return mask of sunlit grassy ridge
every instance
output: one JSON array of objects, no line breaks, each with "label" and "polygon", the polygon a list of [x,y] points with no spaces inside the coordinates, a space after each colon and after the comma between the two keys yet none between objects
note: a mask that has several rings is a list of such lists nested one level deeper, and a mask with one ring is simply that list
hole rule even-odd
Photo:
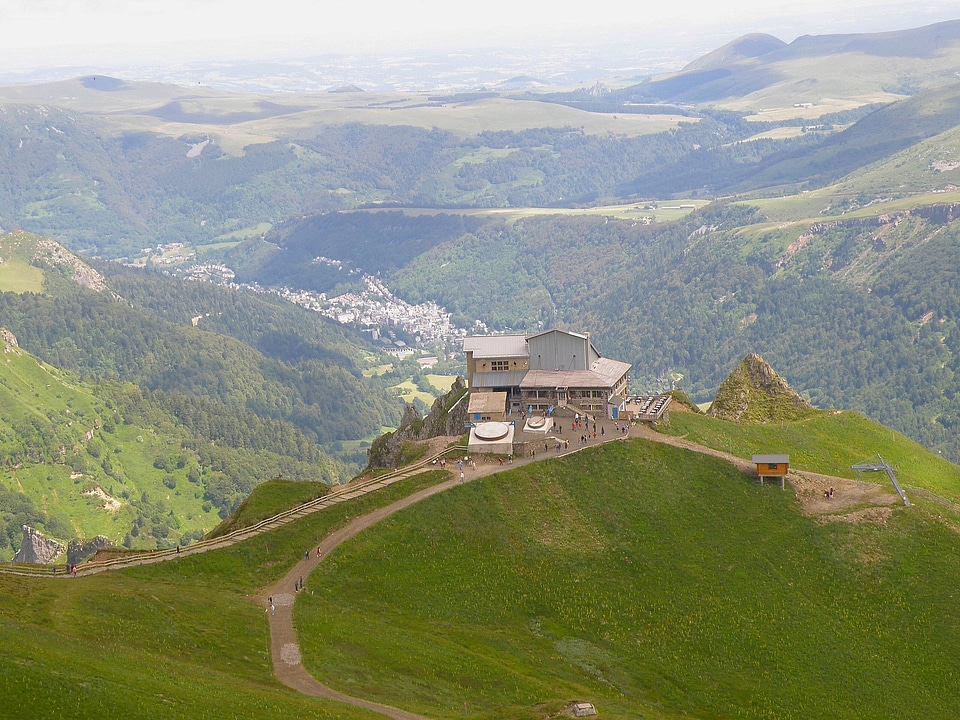
[{"label": "sunlit grassy ridge", "polygon": [[924,507],[895,508],[884,524],[821,523],[800,513],[792,493],[761,486],[723,462],[678,449],[638,442],[618,443],[562,460],[546,461],[472,483],[429,500],[367,532],[332,555],[311,580],[316,592],[297,603],[295,618],[308,668],[340,689],[438,717],[457,717],[468,707],[470,717],[532,718],[573,698],[594,701],[604,717],[844,717],[952,717],[951,699],[960,690],[958,628],[952,617],[960,573],[952,557],[960,548],[953,519],[938,522]]},{"label": "sunlit grassy ridge", "polygon": [[[346,692],[439,718],[543,718],[575,699],[593,701],[608,718],[743,717],[952,717],[951,699],[960,691],[960,626],[954,621],[960,571],[953,559],[960,548],[960,517],[919,497],[913,508],[893,507],[882,523],[821,522],[800,512],[793,493],[760,485],[725,462],[681,449],[634,440],[532,464],[456,487],[391,517],[329,555],[296,598],[295,619],[306,665],[320,680]],[[301,561],[303,551],[347,521],[436,481],[441,473],[427,473],[224,550],[104,575],[61,580],[0,578],[0,594],[15,601],[0,603],[0,671],[6,692],[1,706],[23,717],[290,717],[364,718],[364,712],[296,696],[272,680],[262,608],[250,598]],[[890,432],[851,413],[818,416],[786,427],[752,428],[676,412],[669,427],[715,447],[744,430],[737,454],[750,455],[752,443],[779,438],[795,465],[821,472],[847,463],[842,448],[858,458]],[[248,521],[289,506],[297,484],[277,481],[258,487],[247,509],[260,507]],[[884,456],[939,470],[940,485],[958,487],[956,469],[899,440]]]},{"label": "sunlit grassy ridge", "polygon": [[[280,686],[274,679],[270,662],[268,630],[262,607],[252,599],[258,588],[278,578],[301,558],[303,550],[356,514],[370,511],[435,480],[438,473],[428,473],[343,505],[338,505],[269,534],[223,550],[129,570],[63,580],[0,577],[0,683],[4,689],[0,702],[0,715],[27,719],[57,717],[84,718],[269,718],[316,717],[361,720],[378,716],[361,710],[300,696]],[[273,497],[270,486],[263,493]]]},{"label": "sunlit grassy ridge", "polygon": [[856,471],[851,470],[851,465],[875,460],[878,454],[895,467],[900,484],[921,487],[960,501],[960,467],[937,456],[903,435],[868,419],[858,413],[847,411],[817,412],[808,419],[785,423],[755,424],[729,422],[690,413],[672,413],[670,424],[659,426],[661,432],[686,438],[695,442],[748,459],[754,454],[789,453],[791,468],[856,479]]},{"label": "sunlit grassy ridge", "polygon": [[218,537],[240,528],[252,526],[289,508],[308,502],[324,495],[331,489],[325,483],[301,481],[286,481],[281,478],[276,478],[260,484],[234,513],[209,533],[207,537]]}]

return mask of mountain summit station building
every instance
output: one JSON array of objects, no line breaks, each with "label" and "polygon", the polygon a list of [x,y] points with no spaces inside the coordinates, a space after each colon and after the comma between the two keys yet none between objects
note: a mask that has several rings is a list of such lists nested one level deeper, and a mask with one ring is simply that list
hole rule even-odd
[{"label": "mountain summit station building", "polygon": [[580,334],[555,329],[532,335],[469,336],[463,340],[463,349],[466,356],[468,385],[471,397],[481,393],[505,393],[505,414],[510,417],[521,412],[546,414],[562,408],[599,417],[616,418],[626,396],[630,364],[602,357],[591,342],[590,334]]}]

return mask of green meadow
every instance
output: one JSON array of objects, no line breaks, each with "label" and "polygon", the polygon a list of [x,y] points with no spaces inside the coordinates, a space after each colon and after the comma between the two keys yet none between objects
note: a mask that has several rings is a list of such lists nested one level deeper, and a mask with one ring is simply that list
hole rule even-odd
[{"label": "green meadow", "polygon": [[[911,508],[888,506],[872,520],[854,522],[859,507],[822,518],[803,514],[794,493],[759,483],[722,460],[665,445],[632,439],[522,466],[466,483],[395,514],[338,548],[307,580],[293,612],[305,665],[321,681],[343,692],[432,717],[519,720],[555,717],[571,700],[592,701],[603,718],[951,718],[960,688],[960,629],[956,609],[960,584],[960,514],[920,497]],[[73,579],[0,577],[0,680],[5,690],[0,706],[18,717],[281,717],[368,718],[364,711],[295,695],[272,679],[266,624],[257,592],[293,568],[316,542],[351,519],[442,479],[433,471],[321,512],[235,546],[162,564]],[[743,427],[677,411],[669,431],[722,448],[728,442],[737,454],[790,451],[793,465],[824,473],[836,468],[865,459],[882,438],[888,460],[927,469],[910,483],[956,498],[959,470],[853,413],[822,414],[788,427]],[[276,480],[258,487],[236,515],[234,527],[248,525],[316,494],[318,486]]]},{"label": "green meadow", "polygon": [[18,261],[0,263],[0,292],[10,292],[21,293],[30,292],[39,293],[43,291],[43,271],[25,262]]},{"label": "green meadow", "polygon": [[[790,468],[855,479],[857,474],[850,466],[856,464],[875,461],[878,454],[894,466],[900,485],[920,487],[960,502],[960,467],[939,457],[903,435],[868,419],[859,413],[848,411],[821,411],[806,419],[790,423],[741,424],[686,412],[672,412],[670,422],[658,428],[663,433],[682,437],[706,446],[748,459],[754,454],[783,453],[790,455]],[[886,477],[864,475],[863,480],[887,483]]]},{"label": "green meadow", "polygon": [[[174,562],[74,578],[21,578],[0,574],[0,715],[21,718],[252,718],[325,718],[363,720],[379,716],[340,704],[303,697],[284,688],[274,679],[269,652],[269,633],[262,606],[254,600],[257,590],[280,577],[302,557],[303,550],[356,515],[377,508],[437,480],[440,473],[429,473],[400,482],[373,495],[333,507],[264,536],[207,554],[180,557]],[[269,483],[261,499],[254,503],[256,513],[273,503],[277,512],[302,493],[301,483]],[[256,522],[249,516],[241,524]]]},{"label": "green meadow", "polygon": [[317,590],[299,601],[294,611],[306,664],[315,675],[340,690],[434,717],[535,718],[555,713],[569,700],[591,700],[607,718],[738,717],[762,718],[951,717],[959,686],[960,630],[954,610],[960,584],[958,520],[938,507],[894,508],[884,522],[822,522],[801,513],[793,494],[760,484],[721,461],[666,446],[633,440],[531,465],[455,488],[384,522],[339,549],[310,580]]}]

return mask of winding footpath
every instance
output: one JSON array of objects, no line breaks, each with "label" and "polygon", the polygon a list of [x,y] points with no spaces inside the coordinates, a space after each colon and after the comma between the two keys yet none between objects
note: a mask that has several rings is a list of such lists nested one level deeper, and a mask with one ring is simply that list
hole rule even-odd
[{"label": "winding footpath", "polygon": [[321,540],[316,552],[311,549],[308,557],[294,566],[288,574],[276,583],[263,590],[260,599],[266,606],[272,596],[275,613],[268,613],[271,639],[271,654],[276,678],[285,685],[301,693],[326,699],[334,700],[373,711],[397,720],[427,720],[422,716],[370,701],[343,694],[319,682],[303,667],[292,616],[297,584],[301,578],[307,578],[312,570],[336,547],[383,519],[422,500],[447,490],[460,482],[449,480],[408,496],[392,504],[355,519],[347,525]]},{"label": "winding footpath", "polygon": [[[322,539],[316,549],[311,548],[308,556],[291,569],[284,578],[263,590],[258,599],[269,612],[271,597],[275,613],[268,613],[271,639],[271,654],[275,675],[280,682],[294,690],[312,696],[341,702],[375,712],[396,720],[430,720],[401,709],[344,694],[318,681],[303,666],[292,617],[297,584],[304,579],[338,546],[383,519],[422,500],[461,484],[454,478],[411,495],[390,505],[357,518],[339,530]],[[686,448],[725,459],[743,471],[750,471],[752,464],[739,458],[682,439],[663,435],[643,426],[635,426],[627,437],[614,431],[586,446],[580,446],[561,452],[562,456],[604,443],[638,437]],[[535,457],[525,457],[505,465],[484,464],[474,469],[465,467],[467,481],[537,461]],[[540,459],[555,457],[551,452],[545,452]]]},{"label": "winding footpath", "polygon": [[[298,585],[338,546],[383,519],[418,502],[459,485],[458,471],[448,470],[451,479],[412,494],[389,505],[359,517],[322,539],[308,550],[305,558],[295,564],[283,578],[262,590],[257,598],[265,609],[269,622],[271,657],[277,680],[296,691],[311,696],[340,702],[365,709],[398,720],[430,720],[425,717],[397,708],[344,694],[318,681],[304,668],[293,622],[293,609]],[[100,562],[91,562],[78,567],[77,575],[88,575],[115,569],[172,560],[185,556],[229,546],[264,533],[335,504],[375,491],[397,481],[437,467],[435,460],[446,454],[464,452],[466,448],[448,446],[423,461],[383,477],[343,486],[321,497],[254,525],[215,539],[202,541],[178,550],[157,551]],[[746,460],[678,437],[664,435],[642,425],[635,425],[626,436],[615,430],[582,446],[567,449],[558,453],[544,452],[539,459],[564,456],[605,443],[632,438],[639,438],[680,447],[727,461],[744,473],[755,472],[754,464]],[[464,468],[466,482],[537,461],[537,457],[525,457],[508,464],[488,463]],[[53,577],[46,569],[38,570],[16,567],[0,568],[2,573]],[[833,477],[834,485],[850,481]]]}]

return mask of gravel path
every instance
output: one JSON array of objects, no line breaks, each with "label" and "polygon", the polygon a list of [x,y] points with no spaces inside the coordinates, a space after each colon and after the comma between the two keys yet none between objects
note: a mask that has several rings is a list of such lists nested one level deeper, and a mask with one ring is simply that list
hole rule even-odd
[{"label": "gravel path", "polygon": [[[306,550],[309,555],[293,566],[283,578],[262,590],[258,598],[265,609],[269,621],[272,662],[277,679],[290,688],[307,695],[341,702],[375,712],[396,720],[430,720],[414,713],[341,693],[323,684],[307,672],[303,665],[292,617],[297,585],[302,577],[305,581],[313,569],[338,546],[381,520],[424,499],[445,491],[459,484],[459,471],[455,461],[447,463],[452,479],[417,492],[389,505],[357,518]],[[429,463],[390,476],[390,480],[380,480],[361,483],[356,487],[346,486],[321,499],[254,527],[217,540],[186,547],[177,552],[165,551],[143,554],[125,561],[80,566],[78,573],[84,575],[132,566],[166,561],[231,545],[328,506],[380,488],[391,482],[439,467]],[[744,473],[755,474],[755,466],[749,461],[698,444],[685,439],[661,434],[643,425],[635,425],[625,437],[612,426],[609,432],[584,446],[577,445],[561,451],[549,450],[539,455],[540,459],[564,456],[597,445],[633,437],[667,444],[727,460]],[[465,463],[464,470],[466,481],[536,462],[536,457],[515,458],[512,463],[481,457],[479,464]],[[561,436],[548,435],[544,442],[553,447]],[[821,483],[830,480],[836,485],[851,482],[840,479],[820,477]],[[23,574],[14,569],[4,569],[0,571]],[[447,447],[444,442],[432,447]]]},{"label": "gravel path", "polygon": [[397,720],[428,720],[422,716],[399,709],[343,694],[319,682],[303,667],[292,616],[296,587],[301,577],[306,579],[310,573],[333,549],[374,524],[398,511],[459,484],[455,479],[420,491],[387,506],[355,519],[345,526],[321,540],[318,546],[307,549],[309,556],[295,565],[285,577],[262,591],[260,599],[269,612],[269,598],[273,599],[274,613],[268,613],[271,639],[271,654],[276,678],[285,685],[304,694],[337,701],[367,709]]},{"label": "gravel path", "polygon": [[[308,549],[309,556],[295,565],[281,580],[263,589],[259,598],[268,612],[271,638],[271,655],[276,676],[284,685],[307,695],[334,700],[370,710],[397,720],[429,720],[421,716],[403,710],[343,694],[318,681],[303,666],[292,617],[297,583],[302,577],[305,582],[311,571],[339,545],[392,514],[459,484],[459,470],[454,462],[448,464],[448,470],[454,478],[411,495],[390,505],[357,518],[339,530],[320,540],[319,545]],[[662,442],[720,457],[734,463],[738,468],[747,471],[754,467],[751,463],[682,439],[663,435],[641,426],[631,429],[631,436]],[[535,457],[523,457],[502,465],[497,461],[484,458],[475,467],[469,463],[463,465],[466,481],[507,470],[536,461]],[[619,432],[614,430],[586,446],[572,447],[559,453],[552,450],[540,454],[540,460],[565,455],[603,443],[626,439]],[[275,611],[269,614],[271,597]],[[547,442],[555,446],[555,442],[548,438]],[[422,472],[422,467],[410,473]]]}]

